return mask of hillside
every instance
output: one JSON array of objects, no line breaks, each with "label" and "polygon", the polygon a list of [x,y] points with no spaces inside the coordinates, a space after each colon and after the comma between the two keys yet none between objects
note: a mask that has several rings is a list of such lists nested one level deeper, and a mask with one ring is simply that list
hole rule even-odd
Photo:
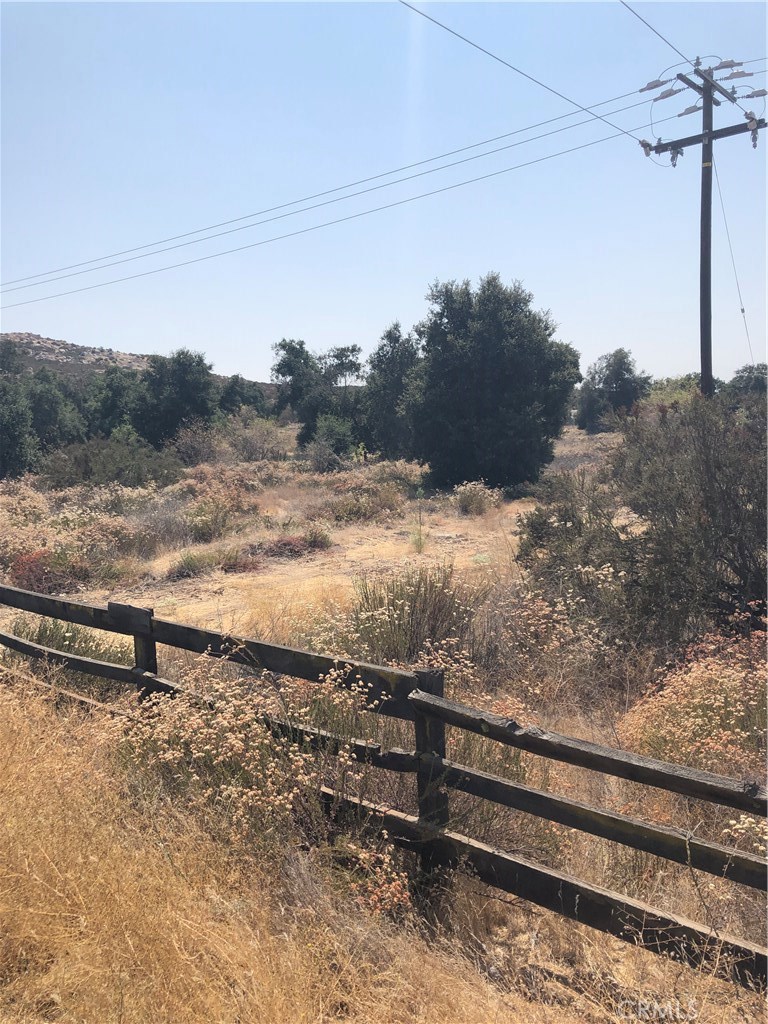
[{"label": "hillside", "polygon": [[84,346],[27,332],[23,333],[2,333],[0,340],[9,340],[21,346],[24,359],[28,369],[34,370],[45,366],[63,373],[78,375],[91,371],[102,372],[111,367],[117,367],[139,371],[147,368],[149,356],[145,355],[120,352],[110,348]]},{"label": "hillside", "polygon": [[[94,372],[101,373],[112,367],[140,371],[145,370],[149,363],[149,354],[128,353],[105,347],[85,346],[58,339],[54,339],[27,332],[0,333],[0,341],[6,340],[17,343],[21,348],[25,366],[29,372],[45,367],[60,373],[78,377]],[[258,382],[268,401],[274,400],[276,385],[266,382]],[[226,379],[226,375],[213,374],[220,379]]]}]

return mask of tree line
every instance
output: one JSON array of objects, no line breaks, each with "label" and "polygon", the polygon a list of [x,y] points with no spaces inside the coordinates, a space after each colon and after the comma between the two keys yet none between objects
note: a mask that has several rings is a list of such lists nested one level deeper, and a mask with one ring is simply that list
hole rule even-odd
[{"label": "tree line", "polygon": [[76,378],[43,367],[30,374],[25,371],[20,345],[6,338],[0,342],[0,477],[14,477],[40,467],[56,452],[67,450],[83,459],[110,456],[118,467],[121,458],[152,460],[154,453],[162,451],[184,425],[195,422],[206,423],[246,406],[264,415],[267,402],[260,386],[237,375],[219,381],[202,354],[182,348],[168,357],[150,355],[147,368],[141,371],[116,367]]},{"label": "tree line", "polygon": [[[497,273],[489,273],[473,288],[469,281],[435,282],[427,292],[428,314],[407,333],[397,320],[384,331],[376,348],[364,363],[360,345],[336,346],[324,353],[312,353],[302,339],[283,339],[274,345],[273,381],[277,384],[277,401],[268,409],[262,387],[239,376],[215,378],[203,354],[181,349],[168,357],[152,355],[144,371],[115,368],[74,379],[45,368],[25,373],[20,349],[10,340],[0,341],[0,479],[59,462],[59,479],[166,479],[175,440],[183,428],[211,425],[245,407],[258,416],[288,414],[300,423],[298,441],[319,468],[331,468],[354,450],[429,463],[433,483],[439,487],[480,479],[495,487],[536,480],[553,455],[554,442],[572,414],[578,426],[592,432],[605,428],[617,414],[628,413],[646,396],[674,405],[698,387],[698,374],[655,382],[637,368],[628,350],[619,347],[590,366],[580,387],[579,355],[572,346],[555,339],[556,325],[548,311],[534,309],[533,296],[518,280],[506,285]],[[766,366],[743,367],[729,383],[717,382],[723,395],[766,391]]]}]

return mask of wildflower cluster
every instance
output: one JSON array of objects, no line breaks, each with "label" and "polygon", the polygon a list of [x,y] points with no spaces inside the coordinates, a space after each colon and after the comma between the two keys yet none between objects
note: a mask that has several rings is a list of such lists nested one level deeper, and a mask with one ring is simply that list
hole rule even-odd
[{"label": "wildflower cluster", "polygon": [[634,706],[623,719],[619,734],[623,745],[650,755],[707,770],[743,778],[757,779],[763,775],[765,758],[766,692],[764,644],[758,633],[742,638],[728,638],[712,635],[690,650],[683,664],[664,675],[658,685]]},{"label": "wildflower cluster", "polygon": [[171,700],[162,695],[143,702],[141,715],[121,725],[126,750],[135,760],[155,762],[171,792],[205,817],[212,815],[218,829],[222,827],[231,842],[253,841],[280,831],[292,814],[313,804],[322,783],[342,787],[354,776],[354,764],[343,742],[339,753],[314,750],[295,727],[306,724],[328,728],[340,735],[352,735],[361,711],[368,705],[368,689],[343,666],[332,670],[317,683],[266,674],[225,678],[202,659],[185,679],[189,689]]},{"label": "wildflower cluster", "polygon": [[745,814],[740,814],[738,819],[730,820],[727,826],[723,829],[722,834],[724,840],[732,845],[748,849],[763,857],[768,853],[768,821]]},{"label": "wildflower cluster", "polygon": [[[345,852],[353,862],[353,879],[350,888],[356,902],[363,909],[372,914],[396,918],[401,918],[413,908],[407,873],[397,870],[391,852],[366,848],[349,841],[345,846]],[[383,839],[388,838],[384,832]]]}]

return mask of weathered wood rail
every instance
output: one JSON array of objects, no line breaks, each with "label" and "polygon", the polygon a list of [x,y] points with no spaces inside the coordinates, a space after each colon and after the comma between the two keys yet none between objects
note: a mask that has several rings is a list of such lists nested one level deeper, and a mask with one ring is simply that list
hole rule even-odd
[{"label": "weathered wood rail", "polygon": [[[330,810],[354,811],[397,841],[420,853],[424,867],[467,864],[483,881],[578,922],[693,965],[711,964],[712,970],[750,987],[768,984],[768,950],[496,848],[450,830],[449,791],[458,791],[575,829],[765,892],[768,862],[756,855],[701,839],[685,830],[658,825],[537,789],[447,759],[445,726],[455,727],[551,759],[760,816],[767,816],[766,790],[755,781],[728,778],[534,728],[444,698],[442,672],[424,669],[408,671],[327,656],[175,623],[155,617],[152,609],[110,602],[105,608],[77,603],[0,585],[0,605],[134,638],[134,667],[122,666],[50,649],[7,633],[0,633],[0,645],[34,659],[43,659],[75,671],[136,687],[140,693],[186,693],[182,685],[158,676],[157,644],[223,659],[255,669],[316,681],[336,669],[339,685],[366,685],[372,712],[414,723],[414,750],[384,749],[377,743],[346,738],[303,724],[290,723],[263,716],[264,727],[312,747],[337,752],[343,743],[355,760],[389,771],[416,775],[417,816],[323,789],[322,796]],[[109,706],[67,690],[68,697],[109,711]]]}]

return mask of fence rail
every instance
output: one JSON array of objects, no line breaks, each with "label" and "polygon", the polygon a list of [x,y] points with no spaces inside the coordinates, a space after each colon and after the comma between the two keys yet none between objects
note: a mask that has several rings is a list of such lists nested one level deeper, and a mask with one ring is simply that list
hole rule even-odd
[{"label": "fence rail", "polygon": [[[458,791],[549,820],[765,892],[768,862],[755,855],[703,840],[684,830],[654,824],[537,789],[451,761],[446,756],[446,725],[548,758],[766,817],[766,790],[756,782],[731,779],[534,728],[444,698],[442,672],[424,669],[405,671],[275,645],[158,619],[152,609],[111,602],[105,607],[76,603],[0,585],[0,605],[134,638],[134,667],[117,665],[47,648],[7,633],[0,633],[0,645],[34,659],[43,659],[70,669],[135,687],[141,692],[188,693],[184,686],[158,676],[157,643],[280,674],[317,681],[334,671],[338,685],[367,685],[372,711],[414,723],[414,750],[382,749],[379,743],[342,737],[321,729],[263,716],[263,727],[308,746],[338,752],[342,743],[355,760],[389,771],[415,775],[418,817],[324,789],[321,796],[329,809],[356,813],[390,834],[394,841],[419,851],[424,867],[465,864],[487,883],[574,920],[693,965],[710,964],[714,972],[748,986],[768,984],[768,950],[501,850],[450,830],[449,792]],[[68,690],[67,696],[95,709],[110,707]]]}]

